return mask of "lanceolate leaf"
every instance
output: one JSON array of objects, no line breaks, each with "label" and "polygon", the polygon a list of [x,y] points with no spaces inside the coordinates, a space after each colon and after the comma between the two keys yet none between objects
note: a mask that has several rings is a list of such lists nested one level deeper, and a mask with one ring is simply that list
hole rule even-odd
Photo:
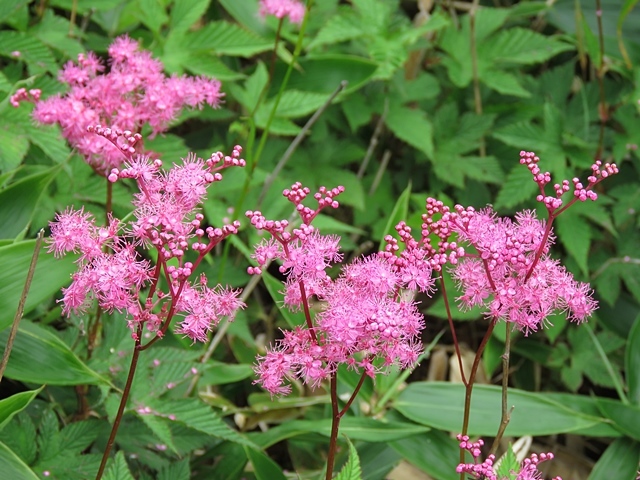
[{"label": "lanceolate leaf", "polygon": [[638,316],[635,321],[633,326],[629,334],[628,342],[626,347],[625,358],[626,375],[629,392],[629,400],[636,405],[640,405],[640,316]]},{"label": "lanceolate leaf", "polygon": [[[0,262],[3,266],[3,273],[0,277],[0,330],[6,329],[12,323],[24,285],[28,270],[34,250],[35,240],[31,240],[0,247]],[[71,273],[77,268],[73,263],[75,255],[69,255],[58,260],[51,254],[41,251],[39,257],[38,262],[26,303],[24,312],[28,313],[59,290],[61,286],[69,283]]]},{"label": "lanceolate leaf", "polygon": [[16,455],[16,454],[7,447],[4,443],[0,442],[0,478],[27,480],[35,480],[40,478]]},{"label": "lanceolate leaf", "polygon": [[[6,371],[6,377],[25,382],[30,382],[40,384],[63,385],[96,384],[110,385],[109,380],[102,377],[88,367],[57,337],[42,327],[22,319],[13,347]],[[9,331],[5,329],[0,335],[0,344],[5,345]]]},{"label": "lanceolate leaf", "polygon": [[0,401],[0,430],[18,413],[28,406],[35,397],[39,394],[43,387],[42,387],[37,390],[28,391],[19,393]]}]

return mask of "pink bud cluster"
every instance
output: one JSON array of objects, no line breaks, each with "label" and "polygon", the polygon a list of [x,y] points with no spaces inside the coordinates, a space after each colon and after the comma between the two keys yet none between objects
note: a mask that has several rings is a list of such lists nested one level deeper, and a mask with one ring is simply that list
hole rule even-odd
[{"label": "pink bud cluster", "polygon": [[[235,165],[242,166],[246,163],[239,157],[241,149],[236,147],[231,157],[218,152],[205,161],[192,154],[166,172],[161,170],[161,163],[136,154],[122,171],[111,172],[119,178],[134,178],[139,188],[134,200],[133,219],[126,224],[111,217],[108,227],[97,227],[92,216],[81,209],[76,211],[69,209],[56,216],[56,221],[51,223],[51,239],[49,249],[59,256],[71,251],[82,254],[77,262],[79,267],[70,286],[63,290],[63,313],[84,313],[94,299],[107,311],[117,310],[127,312],[130,327],[134,332],[141,323],[159,336],[163,336],[174,314],[184,316],[176,331],[196,341],[206,341],[207,333],[223,316],[230,316],[245,305],[237,298],[239,292],[225,287],[208,288],[206,277],[201,276],[197,284],[192,284],[189,279],[205,255],[225,238],[237,232],[240,225],[238,221],[216,228],[204,225],[204,216],[196,210],[206,197],[208,185],[221,178],[218,170]],[[155,267],[136,252],[137,247],[157,250],[157,261]],[[159,282],[161,275],[165,279],[168,291],[161,291]],[[193,261],[186,259],[189,249],[197,254]],[[150,288],[145,300],[142,293]]]},{"label": "pink bud cluster", "polygon": [[[287,394],[291,388],[286,379],[298,379],[314,387],[334,375],[339,365],[343,364],[372,378],[394,364],[406,369],[414,365],[422,349],[418,336],[424,327],[424,321],[414,302],[399,293],[405,288],[431,291],[433,281],[422,272],[414,277],[409,270],[378,255],[364,257],[342,267],[340,276],[334,279],[327,273],[327,269],[343,259],[339,249],[339,237],[320,234],[310,223],[324,207],[338,208],[335,197],[343,191],[343,186],[332,189],[321,188],[314,196],[318,205],[314,210],[301,203],[311,192],[298,183],[284,191],[284,196],[294,205],[302,221],[302,226],[290,230],[288,220],[268,220],[259,212],[246,212],[251,222],[257,229],[267,231],[271,237],[255,247],[255,257],[259,267],[249,267],[249,273],[259,274],[269,261],[276,260],[280,262],[280,272],[286,275],[284,305],[291,310],[304,310],[307,322],[306,326],[283,332],[284,337],[263,356],[258,358],[258,364],[255,368],[259,383],[272,394]],[[325,306],[312,318],[308,302],[314,296]]]},{"label": "pink bud cluster", "polygon": [[37,89],[32,89],[28,90],[24,88],[19,88],[10,98],[10,102],[13,107],[19,107],[20,102],[25,101],[35,103],[39,101],[41,94],[41,90]]},{"label": "pink bud cluster", "polygon": [[[542,480],[542,474],[538,469],[538,465],[543,462],[551,460],[555,457],[552,453],[533,454],[522,462],[518,471],[514,471],[508,476],[499,476],[494,466],[495,460],[495,455],[489,455],[484,461],[479,463],[478,460],[481,454],[481,449],[484,444],[482,438],[475,442],[471,442],[468,436],[460,434],[456,437],[460,443],[460,448],[467,451],[472,455],[474,462],[465,464],[459,464],[456,469],[456,473],[465,473],[469,474],[474,478],[482,480],[507,480],[515,475],[515,480]],[[551,480],[563,480],[558,476]]]},{"label": "pink bud cluster", "polygon": [[[122,155],[99,136],[88,134],[87,127],[91,125],[110,125],[112,131],[131,132],[131,136],[140,131],[145,124],[149,124],[154,135],[166,131],[171,121],[178,117],[184,106],[200,108],[205,104],[216,107],[221,103],[220,81],[202,77],[164,76],[162,63],[152,57],[149,52],[140,50],[137,42],[126,36],[115,38],[108,50],[110,59],[108,73],[101,59],[91,52],[79,55],[77,63],[68,62],[59,73],[59,80],[70,87],[68,92],[63,95],[57,95],[37,103],[32,116],[39,122],[45,124],[59,124],[66,139],[85,159],[97,173],[107,176],[112,168],[118,167],[122,162]],[[142,144],[138,143],[136,152],[143,153]]]},{"label": "pink bud cluster", "polygon": [[561,184],[554,184],[555,196],[545,195],[545,186],[552,181],[550,172],[542,172],[538,165],[539,157],[533,152],[520,151],[520,163],[526,166],[531,171],[534,180],[538,185],[541,193],[536,197],[537,201],[543,203],[550,213],[559,213],[556,211],[563,206],[562,196],[571,190],[570,184],[573,183],[574,201],[577,200],[584,202],[588,199],[593,201],[597,200],[597,194],[593,189],[599,182],[606,178],[619,172],[617,165],[608,163],[603,164],[600,160],[596,161],[592,166],[592,174],[588,178],[588,183],[586,186],[577,178],[573,178],[569,183],[569,180],[563,180]]},{"label": "pink bud cluster", "polygon": [[267,15],[272,15],[279,19],[281,19],[288,16],[290,21],[297,24],[301,23],[304,18],[305,12],[305,5],[298,0],[260,0],[259,11],[260,15],[263,17]]}]

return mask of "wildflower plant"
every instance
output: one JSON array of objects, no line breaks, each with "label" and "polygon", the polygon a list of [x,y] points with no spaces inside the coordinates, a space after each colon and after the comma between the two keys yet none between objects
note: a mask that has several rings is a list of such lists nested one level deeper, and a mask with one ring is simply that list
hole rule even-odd
[{"label": "wildflower plant", "polygon": [[[124,312],[134,343],[133,355],[124,391],[97,477],[102,475],[124,411],[135,372],[139,354],[164,336],[175,318],[179,319],[175,332],[194,341],[207,341],[209,332],[224,317],[233,318],[236,311],[245,305],[237,298],[240,291],[219,285],[211,287],[205,274],[194,278],[198,267],[206,255],[225,238],[236,233],[240,224],[236,221],[219,227],[207,226],[199,207],[205,199],[210,185],[222,180],[221,171],[229,167],[246,165],[237,145],[229,157],[218,151],[205,160],[191,154],[166,171],[162,169],[162,161],[131,152],[123,169],[111,169],[108,180],[134,179],[139,191],[134,195],[132,219],[125,222],[110,216],[108,226],[97,226],[94,218],[82,209],[69,209],[57,215],[51,226],[51,239],[49,249],[59,256],[70,252],[79,253],[78,268],[69,287],[63,289],[63,314],[83,314],[94,299],[105,312]],[[131,133],[97,126],[89,129],[94,133],[110,140],[117,146],[117,137],[133,138]],[[145,342],[143,333],[145,329],[153,336]],[[155,265],[150,259],[154,251]],[[196,258],[188,257],[191,250]]]},{"label": "wildflower plant", "polygon": [[[311,190],[297,183],[282,193],[295,207],[302,223],[299,227],[290,229],[288,220],[267,220],[260,211],[248,211],[246,215],[256,229],[267,232],[270,236],[255,248],[254,258],[259,266],[247,269],[252,274],[260,274],[270,261],[279,261],[279,272],[287,277],[284,283],[284,307],[293,311],[303,310],[306,323],[283,333],[283,338],[267,350],[266,355],[259,357],[255,370],[258,377],[257,382],[273,395],[285,395],[291,392],[290,380],[299,380],[313,388],[319,388],[326,379],[330,382],[332,413],[332,427],[327,464],[326,478],[331,479],[337,444],[337,438],[340,419],[347,412],[367,377],[374,378],[394,364],[405,370],[414,366],[422,350],[420,335],[425,323],[411,292],[430,292],[433,285],[430,266],[424,263],[424,252],[413,248],[400,259],[392,255],[372,255],[359,258],[348,264],[342,264],[339,276],[333,280],[326,270],[344,259],[339,250],[339,236],[321,234],[311,223],[324,208],[338,208],[339,204],[335,199],[345,188],[327,189],[322,186],[314,196],[318,206],[314,209],[303,204]],[[346,403],[340,408],[337,393],[338,368],[342,365],[360,374],[360,380]],[[310,303],[313,297],[325,305],[320,312],[312,317]]]}]

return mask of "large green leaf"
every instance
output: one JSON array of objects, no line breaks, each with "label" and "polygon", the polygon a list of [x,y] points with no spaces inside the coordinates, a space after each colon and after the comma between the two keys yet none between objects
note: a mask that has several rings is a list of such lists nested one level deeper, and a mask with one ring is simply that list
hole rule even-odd
[{"label": "large green leaf", "polygon": [[636,477],[640,460],[640,443],[636,441],[631,441],[626,438],[619,438],[609,445],[596,464],[587,480],[632,479]]},{"label": "large green leaf", "polygon": [[229,23],[222,21],[218,21],[209,23],[204,27],[185,36],[185,42],[183,46],[187,50],[207,51],[214,52],[219,55],[225,55],[247,57],[272,49],[274,45],[273,41],[262,38],[254,33],[244,29],[235,24]]},{"label": "large green leaf", "polygon": [[[0,247],[0,261],[3,266],[3,273],[0,277],[0,330],[6,329],[12,322],[20,299],[35,246],[35,240],[31,240]],[[39,256],[38,262],[24,309],[24,313],[28,313],[44,301],[48,299],[69,281],[71,273],[77,268],[73,262],[75,255],[69,255],[57,260],[53,255],[42,251]]]},{"label": "large green leaf", "polygon": [[[571,409],[569,406],[555,402],[543,394],[513,389],[509,389],[508,403],[515,406],[506,432],[507,436],[540,435],[548,435],[556,433],[581,432],[605,422],[604,418],[585,414]],[[465,390],[463,385],[440,382],[417,382],[411,384],[399,396],[394,404],[395,408],[405,416],[417,422],[447,431],[455,432],[461,429],[464,407]],[[482,385],[475,385],[473,391],[468,435],[490,436],[495,434],[500,423],[501,411],[501,388],[496,386]]]},{"label": "large green leaf", "polygon": [[[405,422],[387,422],[364,417],[343,417],[340,423],[340,433],[353,440],[361,440],[369,442],[388,442],[427,432],[426,427]],[[260,434],[251,434],[250,438],[263,448],[267,448],[272,445],[285,439],[310,432],[314,432],[327,437],[331,435],[331,419],[321,419],[319,420],[298,420],[287,422]]]},{"label": "large green leaf", "polygon": [[48,72],[55,74],[58,70],[58,66],[53,55],[48,47],[41,41],[34,36],[21,32],[6,30],[0,32],[0,55],[8,57],[11,57],[12,52],[20,52],[20,57],[28,64],[30,75]]},{"label": "large green leaf", "polygon": [[15,453],[7,447],[4,443],[0,442],[0,478],[6,479],[33,480],[40,479]]},{"label": "large green leaf", "polygon": [[249,448],[244,448],[247,456],[252,465],[257,480],[285,480],[287,478],[280,467],[268,456],[260,451]]},{"label": "large green leaf", "polygon": [[615,400],[595,397],[598,407],[604,416],[614,422],[614,427],[621,432],[634,439],[640,441],[640,407],[635,405],[627,405]]},{"label": "large green leaf", "polygon": [[630,401],[636,405],[640,405],[640,315],[636,319],[628,337],[625,354],[625,368]]},{"label": "large green leaf", "polygon": [[39,394],[43,387],[39,388],[40,389],[18,393],[0,401],[0,430],[18,413],[28,406],[35,397]]},{"label": "large green leaf", "polygon": [[[99,375],[84,364],[57,336],[40,326],[22,319],[18,333],[15,339],[5,375],[9,378],[25,382],[30,382],[40,384],[63,385],[96,384],[110,385],[109,380]],[[7,329],[0,334],[0,344],[5,344],[9,333]]]},{"label": "large green leaf", "polygon": [[459,475],[455,471],[455,467],[459,462],[459,446],[457,442],[446,433],[438,430],[431,430],[431,431],[403,439],[399,439],[388,444],[406,460],[417,467],[426,472],[432,477],[441,480],[455,480],[459,479]]},{"label": "large green leaf", "polygon": [[35,209],[43,192],[59,170],[55,168],[41,173],[31,175],[20,180],[0,192],[0,239],[13,239],[21,232],[28,227]]},{"label": "large green leaf", "polygon": [[564,213],[556,220],[555,231],[563,245],[575,260],[585,276],[588,276],[588,258],[591,242],[593,232],[588,223],[585,219],[574,211],[569,211]]}]

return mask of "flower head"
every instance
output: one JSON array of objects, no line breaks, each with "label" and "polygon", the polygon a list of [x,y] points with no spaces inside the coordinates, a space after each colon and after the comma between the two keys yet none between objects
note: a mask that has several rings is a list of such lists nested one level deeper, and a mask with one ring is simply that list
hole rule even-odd
[{"label": "flower head", "polygon": [[[84,158],[97,173],[107,176],[112,168],[120,166],[124,159],[122,152],[112,147],[105,139],[87,132],[87,127],[94,125],[110,125],[112,129],[137,133],[144,124],[149,124],[154,135],[164,132],[184,107],[201,108],[205,103],[216,108],[220,103],[223,95],[220,91],[220,82],[202,77],[172,76],[167,78],[163,72],[163,65],[148,52],[140,50],[137,42],[126,36],[115,38],[109,49],[108,72],[101,59],[91,52],[78,55],[77,62],[67,62],[59,74],[58,79],[69,86],[69,91],[63,95],[57,95],[37,103],[32,116],[39,122],[45,124],[59,124],[66,139]],[[136,153],[144,153],[141,142],[137,147]],[[26,98],[24,93],[16,101]]]},{"label": "flower head", "polygon": [[260,7],[259,12],[261,16],[272,15],[279,19],[281,19],[288,16],[290,21],[293,23],[301,23],[304,18],[305,12],[305,5],[298,0],[260,0]]}]

